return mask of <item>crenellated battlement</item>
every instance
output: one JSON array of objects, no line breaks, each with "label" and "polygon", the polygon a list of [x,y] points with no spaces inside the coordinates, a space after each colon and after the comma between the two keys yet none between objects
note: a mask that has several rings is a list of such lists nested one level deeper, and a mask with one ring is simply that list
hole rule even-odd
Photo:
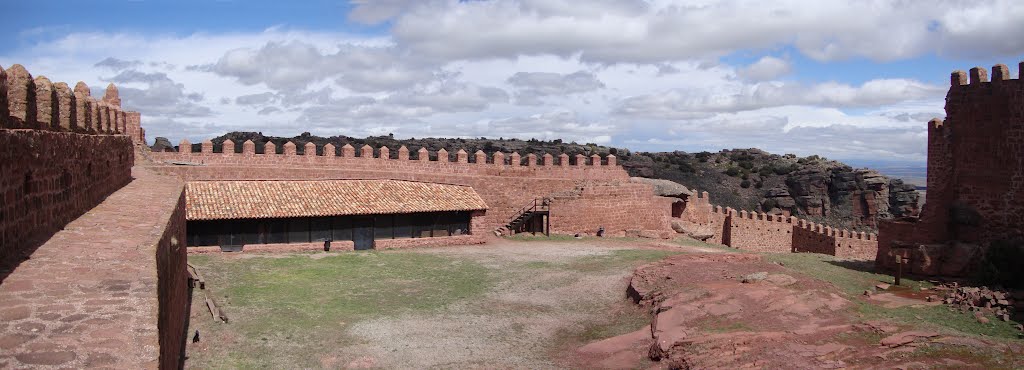
[{"label": "crenellated battlement", "polygon": [[193,151],[193,143],[183,139],[179,144],[179,152],[168,152],[152,153],[152,158],[168,163],[203,165],[223,165],[290,166],[344,168],[372,168],[389,171],[437,172],[441,173],[531,176],[584,179],[623,180],[629,177],[614,155],[569,156],[563,152],[557,159],[549,153],[544,153],[543,160],[539,162],[536,154],[494,152],[489,154],[479,150],[471,154],[460,148],[453,153],[443,148],[433,152],[422,147],[413,154],[405,145],[393,150],[385,146],[377,148],[365,145],[357,149],[348,143],[339,148],[332,144],[318,146],[313,143],[306,143],[300,152],[295,143],[289,141],[280,146],[267,141],[258,152],[256,143],[248,140],[240,145],[226,139],[219,147],[209,140],[202,142],[198,152]]},{"label": "crenellated battlement", "polygon": [[[919,218],[880,223],[880,239],[876,263],[881,267],[895,268],[894,253],[902,253],[905,257],[910,255],[909,249],[917,250],[917,255],[908,257],[913,272],[929,275],[963,275],[971,272],[965,266],[964,256],[942,256],[949,248],[924,248],[954,241],[983,247],[992,241],[1018,238],[1024,235],[1024,186],[1024,162],[1020,161],[1024,138],[1024,82],[1020,77],[1024,72],[1024,62],[1018,63],[1018,79],[1011,78],[1010,68],[1003,64],[995,64],[990,71],[980,67],[950,73],[950,87],[945,99],[945,119],[932,119],[927,123],[928,133],[927,186],[926,200]],[[949,266],[940,269],[933,261],[947,261]]]},{"label": "crenellated battlement", "polygon": [[989,72],[984,68],[979,66],[971,68],[966,72],[960,70],[952,71],[950,79],[951,88],[974,85],[977,86],[982,86],[993,83],[1008,83],[1012,81],[1018,81],[1015,83],[1021,83],[1021,76],[1024,71],[1024,62],[1018,63],[1018,79],[1012,79],[1008,66],[1004,64],[996,64],[991,69],[991,81],[989,78]]},{"label": "crenellated battlement", "polygon": [[105,95],[100,99],[93,98],[87,85],[83,82],[78,82],[73,89],[65,82],[53,82],[44,76],[33,77],[22,65],[16,64],[5,70],[0,65],[0,128],[9,129],[28,129],[96,135],[130,135],[135,143],[144,143],[144,135],[141,125],[141,115],[137,112],[123,111],[117,88],[112,84],[108,85]]}]

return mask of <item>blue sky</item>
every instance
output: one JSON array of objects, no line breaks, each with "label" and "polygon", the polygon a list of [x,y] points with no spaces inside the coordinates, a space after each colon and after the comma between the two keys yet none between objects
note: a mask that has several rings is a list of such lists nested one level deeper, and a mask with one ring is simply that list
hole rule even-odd
[{"label": "blue sky", "polygon": [[525,0],[489,1],[379,0],[276,2],[262,1],[34,1],[8,1],[2,6],[9,15],[0,26],[0,66],[25,65],[32,74],[69,82],[84,81],[97,90],[112,82],[120,87],[124,108],[141,111],[150,141],[157,136],[197,141],[237,129],[289,136],[308,131],[322,135],[368,135],[394,133],[398,137],[444,136],[562,139],[653,151],[672,150],[692,151],[755,147],[778,153],[815,154],[862,163],[876,161],[924,163],[927,118],[943,116],[943,101],[951,70],[1005,63],[1017,78],[1017,62],[1024,60],[1024,5],[1016,1],[967,2],[963,1],[905,2],[877,1],[763,2],[739,0]]}]

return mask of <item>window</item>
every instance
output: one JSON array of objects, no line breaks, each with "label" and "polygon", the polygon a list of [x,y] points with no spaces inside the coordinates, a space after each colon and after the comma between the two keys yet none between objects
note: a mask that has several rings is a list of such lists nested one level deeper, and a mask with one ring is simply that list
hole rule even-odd
[{"label": "window", "polygon": [[314,218],[310,220],[310,236],[312,242],[321,241],[333,238],[332,237],[332,227],[331,218],[325,217],[320,218]]},{"label": "window", "polygon": [[332,239],[337,241],[344,240],[353,240],[352,231],[352,222],[350,217],[334,217],[332,220]]},{"label": "window", "polygon": [[310,242],[309,233],[309,218],[294,218],[288,220],[288,242],[293,243]]},{"label": "window", "polygon": [[385,215],[378,215],[374,217],[374,239],[392,239],[394,236],[393,232],[394,230],[394,216],[390,214]]}]

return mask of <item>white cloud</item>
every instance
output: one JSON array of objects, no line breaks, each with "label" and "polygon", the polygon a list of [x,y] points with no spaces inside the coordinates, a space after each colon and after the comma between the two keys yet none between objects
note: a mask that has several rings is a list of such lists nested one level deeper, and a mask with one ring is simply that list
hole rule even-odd
[{"label": "white cloud", "polygon": [[829,82],[811,85],[791,82],[763,83],[736,86],[728,91],[714,91],[686,89],[678,89],[626,98],[613,111],[621,115],[663,119],[689,119],[706,117],[716,113],[736,112],[783,106],[796,105],[846,108],[855,107],[869,107],[893,104],[908,101],[941,97],[945,88],[905,79],[882,79],[869,81],[859,86]]},{"label": "white cloud", "polygon": [[[1009,37],[1023,32],[1021,5],[1006,0],[983,3],[834,2],[662,1],[627,1],[511,0],[507,1],[389,0],[356,2],[349,19],[388,26],[389,34],[370,36],[273,28],[260,32],[180,35],[73,32],[0,57],[0,64],[23,63],[33,74],[71,83],[80,79],[99,89],[112,80],[120,86],[125,108],[140,110],[149,135],[197,141],[232,130],[260,131],[274,135],[292,135],[305,131],[324,135],[471,136],[538,138],[626,145],[634,149],[692,150],[696,148],[759,147],[773,151],[855,157],[894,156],[923,159],[923,118],[942,114],[943,76],[923,82],[891,69],[875,80],[858,72],[857,83],[834,81],[796,71],[789,61],[809,57],[824,62],[843,59],[887,61],[933,54],[943,57],[1021,55],[1024,39]],[[736,54],[754,59],[751,65],[730,66],[722,56]]]},{"label": "white cloud", "polygon": [[859,57],[882,61],[902,59],[933,53],[955,57],[1013,55],[1024,49],[1024,40],[1012,36],[1024,33],[1024,2],[1003,0],[980,3],[951,0],[934,2],[824,1],[809,2],[796,0],[769,2],[747,0],[618,2],[613,1],[587,2],[586,6],[567,0],[512,0],[508,1],[461,1],[425,2],[396,9],[388,14],[394,21],[393,33],[398,44],[426,57],[442,60],[469,58],[514,58],[519,55],[547,54],[568,57],[580,55],[583,60],[601,63],[631,62],[648,63],[724,55],[741,50],[761,50],[790,45],[811,58],[826,61]]},{"label": "white cloud", "polygon": [[542,98],[554,95],[561,96],[592,91],[606,87],[594,74],[586,71],[578,71],[570,74],[564,74],[545,72],[518,72],[508,78],[507,82],[516,88],[516,97],[519,104],[534,105],[542,105]]},{"label": "white cloud", "polygon": [[752,81],[762,81],[771,80],[787,74],[791,72],[791,66],[788,61],[770,56],[764,56],[756,62],[744,68],[737,70],[737,74],[742,78]]}]

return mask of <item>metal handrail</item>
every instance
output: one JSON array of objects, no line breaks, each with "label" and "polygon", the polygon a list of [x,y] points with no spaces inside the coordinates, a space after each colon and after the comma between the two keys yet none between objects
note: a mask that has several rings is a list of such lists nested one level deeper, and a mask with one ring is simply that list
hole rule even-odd
[{"label": "metal handrail", "polygon": [[515,213],[512,216],[508,221],[507,224],[510,224],[523,214],[527,212],[532,212],[542,208],[546,208],[549,209],[549,205],[544,202],[540,202],[538,205],[538,198],[533,198],[532,202],[521,208]]}]

